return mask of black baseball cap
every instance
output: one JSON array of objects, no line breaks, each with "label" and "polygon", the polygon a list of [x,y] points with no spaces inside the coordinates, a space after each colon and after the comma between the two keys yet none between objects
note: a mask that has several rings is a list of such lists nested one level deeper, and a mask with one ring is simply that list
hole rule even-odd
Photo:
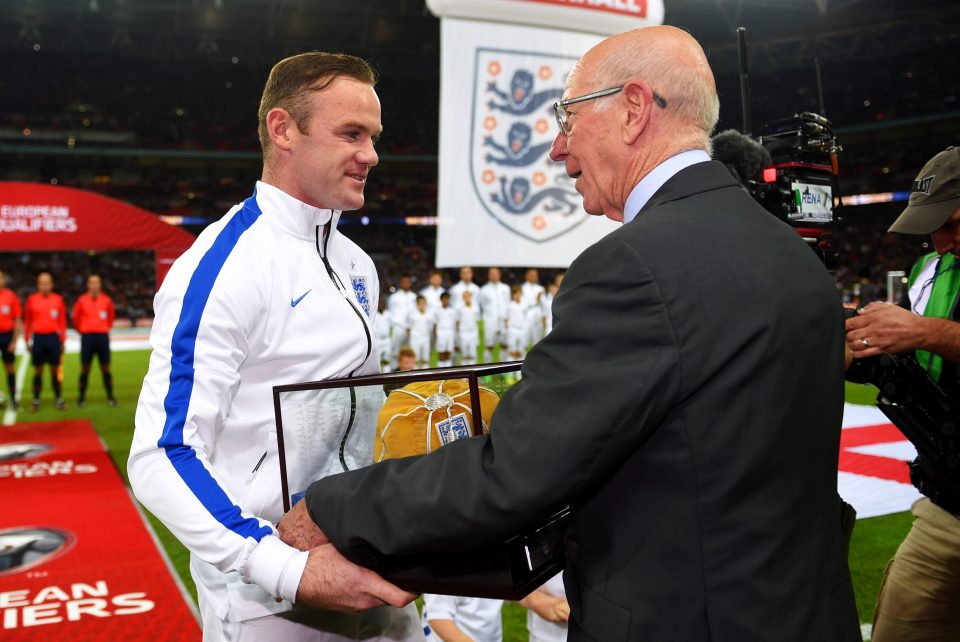
[{"label": "black baseball cap", "polygon": [[936,231],[946,223],[960,204],[960,147],[949,147],[928,161],[924,166],[913,183],[908,206],[887,231],[908,234],[928,234]]}]

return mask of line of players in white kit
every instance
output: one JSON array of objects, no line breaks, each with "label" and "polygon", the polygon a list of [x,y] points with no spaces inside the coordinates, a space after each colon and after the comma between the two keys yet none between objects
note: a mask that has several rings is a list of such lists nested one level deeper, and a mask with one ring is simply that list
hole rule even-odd
[{"label": "line of players in white kit", "polygon": [[383,372],[396,369],[398,356],[414,354],[416,367],[428,367],[432,349],[438,352],[437,367],[454,365],[455,356],[460,364],[476,364],[479,350],[481,319],[484,332],[484,362],[493,362],[497,345],[501,361],[523,359],[528,347],[541,339],[552,327],[551,305],[562,278],[562,273],[546,287],[540,284],[538,270],[532,267],[526,270],[524,281],[511,287],[502,281],[500,268],[488,268],[488,281],[481,287],[474,283],[472,267],[461,267],[459,281],[447,290],[443,288],[443,273],[437,269],[431,272],[426,286],[417,293],[411,289],[412,283],[409,274],[399,277],[397,289],[385,299],[381,298],[374,325]]},{"label": "line of players in white kit", "polygon": [[[463,267],[459,269],[460,280],[446,291],[443,287],[443,273],[437,269],[430,273],[427,286],[415,293],[410,275],[400,275],[395,292],[380,300],[374,326],[383,372],[429,367],[431,350],[437,350],[437,367],[453,366],[455,354],[461,364],[476,364],[479,348],[481,319],[484,332],[484,362],[493,362],[498,345],[500,361],[523,359],[529,346],[542,339],[552,326],[551,303],[562,279],[562,273],[545,288],[540,282],[537,268],[527,268],[523,283],[509,286],[501,280],[501,269],[489,267],[487,282],[481,287],[473,282],[473,268]],[[502,642],[501,600],[426,594],[421,622],[428,642]],[[566,639],[569,606],[565,598],[562,579],[559,574],[519,603],[528,609],[527,624],[531,642],[559,642]]]}]

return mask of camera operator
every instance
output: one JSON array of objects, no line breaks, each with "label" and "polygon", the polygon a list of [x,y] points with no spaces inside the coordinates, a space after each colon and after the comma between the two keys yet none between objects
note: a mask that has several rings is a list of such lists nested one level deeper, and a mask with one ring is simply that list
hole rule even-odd
[{"label": "camera operator", "polygon": [[[960,159],[960,148],[950,147],[933,157],[923,168],[913,184],[908,206],[888,230],[906,234],[930,234],[935,252],[923,257],[913,268],[909,279],[910,310],[895,305],[875,302],[861,309],[846,323],[848,344],[856,359],[887,353],[916,352],[916,359],[952,398],[960,400],[960,325],[957,306],[960,289]],[[877,600],[872,639],[876,642],[895,640],[956,640],[960,634],[960,517],[924,497],[913,504],[914,524],[888,566]]]}]

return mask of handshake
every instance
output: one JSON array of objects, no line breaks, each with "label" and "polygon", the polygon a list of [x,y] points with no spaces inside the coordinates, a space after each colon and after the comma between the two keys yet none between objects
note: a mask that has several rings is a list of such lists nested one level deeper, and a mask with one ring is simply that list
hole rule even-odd
[{"label": "handshake", "polygon": [[330,610],[349,612],[357,612],[386,605],[402,607],[414,600],[417,595],[401,590],[372,571],[354,564],[348,560],[338,551],[312,519],[306,505],[306,500],[301,500],[282,518],[277,528],[281,540],[297,549],[308,552],[307,562],[297,591],[296,602],[303,605]]}]

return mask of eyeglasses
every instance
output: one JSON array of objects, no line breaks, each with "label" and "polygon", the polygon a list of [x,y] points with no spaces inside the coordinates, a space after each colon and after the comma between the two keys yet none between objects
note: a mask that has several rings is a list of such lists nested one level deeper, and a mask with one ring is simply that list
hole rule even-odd
[{"label": "eyeglasses", "polygon": [[[556,121],[562,133],[566,135],[570,133],[569,122],[570,113],[569,115],[564,108],[569,105],[612,95],[621,91],[624,86],[620,86],[594,92],[578,97],[562,100],[554,103],[553,108]],[[660,107],[664,109],[667,107],[667,101],[656,93],[652,93],[652,97],[654,102]]]}]

